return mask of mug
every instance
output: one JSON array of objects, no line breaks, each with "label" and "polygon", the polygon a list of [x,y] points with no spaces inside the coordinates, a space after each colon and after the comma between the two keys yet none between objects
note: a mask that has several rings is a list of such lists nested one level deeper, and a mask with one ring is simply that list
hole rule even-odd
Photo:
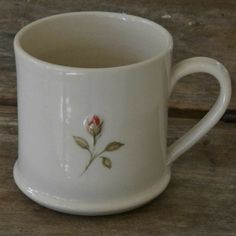
[{"label": "mug", "polygon": [[[24,194],[41,205],[61,212],[85,215],[101,215],[117,213],[133,209],[150,201],[160,194],[168,185],[171,175],[171,164],[213,127],[225,111],[231,97],[231,84],[229,75],[225,67],[216,60],[204,57],[196,57],[185,60],[172,67],[171,63],[173,44],[172,36],[159,24],[146,19],[121,13],[101,12],[75,12],[46,17],[30,24],[18,32],[14,40],[17,74],[19,138],[19,155],[14,167],[14,178],[17,185]],[[198,72],[209,73],[217,79],[220,85],[220,92],[217,101],[204,118],[181,138],[167,148],[166,142],[167,136],[168,99],[173,87],[181,77]]]}]

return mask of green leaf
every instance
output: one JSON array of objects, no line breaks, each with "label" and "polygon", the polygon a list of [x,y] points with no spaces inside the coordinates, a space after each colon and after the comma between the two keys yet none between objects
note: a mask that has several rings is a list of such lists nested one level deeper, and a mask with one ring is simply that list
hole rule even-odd
[{"label": "green leaf", "polygon": [[74,136],[73,137],[75,141],[81,148],[89,150],[89,146],[88,142],[84,139],[80,137]]},{"label": "green leaf", "polygon": [[113,151],[117,150],[125,144],[118,142],[115,141],[110,143],[106,146],[105,151]]},{"label": "green leaf", "polygon": [[106,157],[101,157],[102,159],[102,164],[106,167],[110,169],[111,169],[112,165],[112,163],[110,159]]}]

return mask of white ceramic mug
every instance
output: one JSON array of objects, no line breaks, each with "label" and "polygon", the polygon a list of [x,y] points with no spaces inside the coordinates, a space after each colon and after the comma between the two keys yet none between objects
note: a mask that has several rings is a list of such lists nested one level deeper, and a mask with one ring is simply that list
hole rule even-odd
[{"label": "white ceramic mug", "polygon": [[[229,74],[223,65],[210,58],[198,57],[185,60],[171,68],[171,62],[173,43],[171,35],[161,26],[149,20],[125,14],[102,12],[80,12],[56,15],[36,21],[23,28],[15,37],[14,43],[17,71],[19,134],[19,156],[14,168],[14,177],[17,185],[27,196],[42,205],[63,212],[88,215],[110,214],[125,211],[144,204],[159,195],[167,187],[171,174],[171,163],[195,143],[216,124],[226,109],[231,95],[231,86]],[[204,118],[186,134],[169,147],[166,147],[167,131],[167,109],[168,98],[175,84],[182,76],[198,72],[205,72],[214,76],[220,84],[220,94],[215,104]]]}]

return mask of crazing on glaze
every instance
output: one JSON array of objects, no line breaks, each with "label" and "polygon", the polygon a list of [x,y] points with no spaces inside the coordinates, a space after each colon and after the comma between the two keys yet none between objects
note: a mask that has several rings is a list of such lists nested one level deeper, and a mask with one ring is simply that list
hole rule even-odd
[{"label": "crazing on glaze", "polygon": [[100,152],[96,150],[96,145],[98,140],[102,135],[103,122],[99,116],[95,115],[92,115],[94,116],[85,119],[84,124],[85,127],[88,132],[92,137],[92,145],[89,145],[89,142],[83,138],[78,136],[73,136],[74,139],[78,146],[79,146],[83,149],[87,150],[89,154],[90,158],[88,163],[85,167],[84,171],[80,174],[82,175],[86,172],[94,161],[99,158],[100,159],[103,166],[109,169],[111,169],[112,165],[112,162],[110,158],[103,155],[106,152],[110,152],[115,151],[122,147],[125,144],[115,141],[111,142],[102,150]]}]

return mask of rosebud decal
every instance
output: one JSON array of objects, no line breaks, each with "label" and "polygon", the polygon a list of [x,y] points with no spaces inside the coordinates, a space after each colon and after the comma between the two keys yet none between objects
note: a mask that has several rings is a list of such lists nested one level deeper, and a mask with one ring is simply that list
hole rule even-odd
[{"label": "rosebud decal", "polygon": [[91,135],[96,136],[99,134],[100,134],[102,127],[102,122],[100,118],[98,116],[94,115],[93,114],[92,118],[86,120],[85,124],[86,126],[87,131],[91,134]]},{"label": "rosebud decal", "polygon": [[74,139],[77,145],[81,148],[87,150],[89,153],[90,157],[89,161],[84,170],[81,174],[82,175],[84,174],[95,160],[99,158],[100,159],[103,166],[109,169],[111,169],[112,165],[112,163],[111,159],[102,155],[106,152],[112,152],[117,150],[121,148],[124,144],[120,142],[115,141],[108,143],[102,151],[98,152],[95,150],[96,144],[98,140],[101,136],[101,134],[103,123],[102,119],[98,116],[94,115],[84,120],[84,125],[89,134],[92,135],[92,142],[91,149],[89,143],[88,141],[87,141],[83,138],[77,136],[73,136]]}]

